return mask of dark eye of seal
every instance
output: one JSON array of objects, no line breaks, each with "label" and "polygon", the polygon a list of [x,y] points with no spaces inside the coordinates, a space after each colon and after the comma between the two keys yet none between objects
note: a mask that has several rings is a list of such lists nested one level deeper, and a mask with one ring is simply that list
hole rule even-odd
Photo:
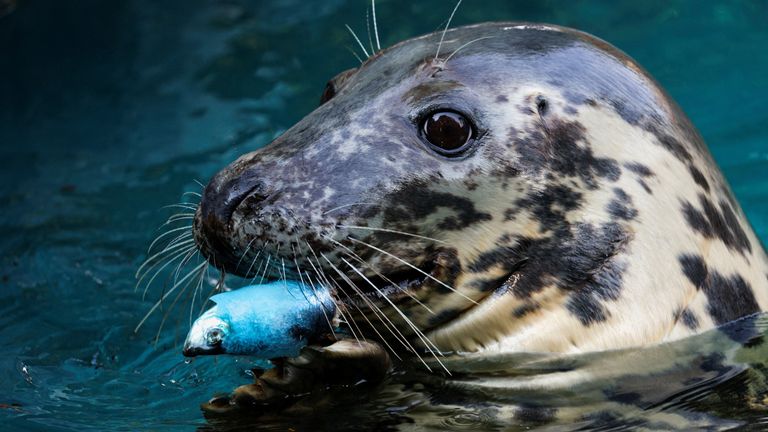
[{"label": "dark eye of seal", "polygon": [[320,105],[322,105],[334,97],[336,93],[336,91],[335,87],[333,83],[329,81],[326,85],[320,99]]},{"label": "dark eye of seal", "polygon": [[473,127],[469,120],[463,115],[459,113],[451,111],[436,111],[426,116],[423,122],[422,131],[424,137],[435,151],[447,156],[452,156],[460,154],[468,148],[474,135]]}]

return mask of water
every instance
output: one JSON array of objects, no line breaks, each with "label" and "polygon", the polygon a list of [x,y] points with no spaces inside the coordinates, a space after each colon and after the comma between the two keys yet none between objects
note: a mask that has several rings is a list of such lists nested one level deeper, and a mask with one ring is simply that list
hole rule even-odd
[{"label": "water", "polygon": [[[357,62],[346,48],[354,45],[343,26],[346,21],[364,33],[365,0],[194,1],[19,0],[15,11],[0,19],[0,304],[0,419],[4,430],[169,430],[248,428],[249,423],[204,419],[197,405],[216,393],[249,381],[250,359],[208,358],[184,363],[179,346],[188,325],[186,314],[174,315],[154,345],[158,316],[136,335],[132,330],[158,293],[144,301],[134,291],[133,275],[158,225],[173,211],[159,208],[174,201],[242,153],[265,144],[315,107],[326,80]],[[610,2],[505,1],[483,2],[466,0],[456,17],[455,25],[494,20],[544,21],[581,28],[612,42],[642,63],[684,108],[705,138],[761,239],[768,239],[768,61],[768,1],[624,1]],[[382,427],[405,420],[406,414],[419,418],[425,427],[493,428],[492,406],[479,405],[485,390],[443,391],[440,383],[394,393],[410,380],[404,375],[367,401],[329,406],[326,411],[258,423],[278,429],[349,428],[374,422]],[[735,398],[760,380],[745,372],[761,371],[756,354],[737,361],[740,367],[714,369],[705,385],[670,384],[670,394],[681,399],[682,409],[752,423],[764,418],[759,404],[734,403]],[[436,0],[380,0],[377,9],[383,46],[439,28],[453,5]],[[591,399],[570,391],[557,396],[518,391],[500,402],[556,403],[602,414]],[[663,403],[614,421],[614,426],[653,420],[670,408]],[[447,395],[475,410],[431,412],[423,402]],[[648,364],[660,355],[654,350],[633,352]]]}]

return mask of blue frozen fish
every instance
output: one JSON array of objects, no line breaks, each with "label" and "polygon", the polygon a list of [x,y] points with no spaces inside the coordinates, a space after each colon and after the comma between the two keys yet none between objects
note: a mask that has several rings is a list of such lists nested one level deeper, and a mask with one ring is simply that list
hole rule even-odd
[{"label": "blue frozen fish", "polygon": [[300,350],[311,341],[331,331],[329,324],[335,314],[335,305],[328,290],[321,286],[312,287],[293,281],[278,281],[267,284],[253,285],[215,295],[210,300],[216,304],[194,322],[183,347],[183,355],[190,356],[220,354],[245,355],[255,356],[262,359],[297,356]]}]

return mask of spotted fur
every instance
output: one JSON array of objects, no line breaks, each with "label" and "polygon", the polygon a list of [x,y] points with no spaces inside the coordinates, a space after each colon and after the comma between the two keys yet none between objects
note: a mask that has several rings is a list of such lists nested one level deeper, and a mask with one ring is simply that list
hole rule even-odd
[{"label": "spotted fur", "polygon": [[[581,352],[647,345],[682,338],[768,308],[768,258],[702,140],[685,115],[643,69],[616,48],[587,34],[561,27],[508,23],[488,23],[448,30],[440,57],[434,58],[440,33],[408,40],[380,52],[357,68],[332,81],[336,94],[268,146],[245,155],[217,174],[206,187],[195,222],[196,241],[208,259],[228,272],[254,277],[262,266],[266,275],[278,276],[280,268],[294,276],[325,274],[340,302],[368,336],[394,340],[397,332],[387,330],[372,305],[377,305],[411,344],[425,347],[414,326],[442,351],[519,352]],[[456,110],[470,117],[478,130],[474,146],[459,158],[447,158],[430,150],[419,133],[420,116],[436,108]],[[432,277],[400,287],[369,286],[351,266],[370,279],[412,271],[405,261]],[[550,414],[523,409],[514,415],[537,423]],[[449,58],[455,49],[476,39]]]}]

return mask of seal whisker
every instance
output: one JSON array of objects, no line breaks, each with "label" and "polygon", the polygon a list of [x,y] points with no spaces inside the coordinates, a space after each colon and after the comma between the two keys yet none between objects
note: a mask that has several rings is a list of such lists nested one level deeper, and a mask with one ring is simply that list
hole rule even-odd
[{"label": "seal whisker", "polygon": [[345,24],[346,27],[351,34],[357,42],[359,46],[363,52],[367,59],[370,56],[368,52],[365,48],[361,41],[356,34],[349,25]]},{"label": "seal whisker", "polygon": [[[156,243],[170,234],[182,230],[189,230],[181,235],[186,236],[190,236],[193,234],[191,230],[191,226],[184,226],[169,230],[161,234],[155,238],[147,249],[147,254],[151,253],[152,249]],[[181,236],[175,238],[177,239],[181,237]]]},{"label": "seal whisker", "polygon": [[[190,250],[194,249],[193,239],[188,241],[180,242],[157,253],[143,262],[134,276],[138,281],[136,285],[139,286],[143,278],[157,266],[161,264],[165,261],[169,261],[169,263],[177,257],[179,253],[183,254]],[[161,256],[166,253],[168,255]]]},{"label": "seal whisker", "polygon": [[[259,284],[263,283],[269,269],[270,262],[271,258],[271,254],[268,254],[267,256],[267,260],[265,265],[263,273],[262,272],[261,276]],[[255,280],[255,275],[254,278]]]},{"label": "seal whisker", "polygon": [[439,56],[442,44],[443,44],[444,38],[447,32],[451,22],[462,1],[463,0],[458,0],[458,1],[453,10],[450,16],[442,33],[437,49],[434,59],[437,60]]},{"label": "seal whisker", "polygon": [[482,37],[474,39],[462,45],[452,52],[442,63],[445,64],[457,53],[462,49],[474,43],[482,40],[494,38],[493,36],[484,36],[486,37]]},{"label": "seal whisker", "polygon": [[199,265],[192,271],[182,279],[174,284],[172,288],[167,291],[153,306],[145,315],[136,327],[135,326],[134,332],[138,332],[138,331],[144,323],[155,310],[160,306],[162,302],[178,288],[180,284],[184,282],[197,271],[202,268],[209,264],[206,262],[204,262]]},{"label": "seal whisker", "polygon": [[366,23],[367,33],[369,45],[370,48],[372,53],[375,53],[376,51],[373,45],[370,28],[370,22],[369,11],[370,10],[366,9]]},{"label": "seal whisker", "polygon": [[407,295],[418,304],[425,308],[430,314],[436,314],[432,310],[415,297],[413,294],[399,286],[398,284],[391,280],[387,277],[379,272],[372,266],[363,260],[359,255],[355,253],[350,249],[341,243],[329,237],[326,237],[327,239],[341,247],[352,257],[354,258],[363,265],[372,270],[375,274],[383,279]]},{"label": "seal whisker", "polygon": [[357,202],[355,203],[347,204],[338,206],[331,209],[323,212],[322,215],[324,216],[327,214],[340,209],[352,206],[359,205],[364,205],[379,206],[379,204],[373,203]]},{"label": "seal whisker", "polygon": [[[183,285],[171,304],[169,306],[164,312],[161,322],[156,333],[155,340],[155,345],[159,342],[159,338],[163,327],[167,319],[177,303],[184,293],[188,291],[189,286],[195,281],[195,278],[191,278]],[[194,271],[189,274],[195,274],[198,273]],[[194,294],[194,291],[191,293]]]},{"label": "seal whisker", "polygon": [[378,50],[381,50],[381,46],[379,37],[377,21],[375,0],[371,0],[372,6],[371,5],[372,12],[372,18],[373,22],[376,45]]},{"label": "seal whisker", "polygon": [[142,265],[136,271],[135,277],[139,277],[139,275],[146,265],[153,261],[167,252],[171,250],[176,249],[182,246],[188,245],[194,243],[193,238],[188,240],[184,240],[172,245],[168,245],[159,252],[158,252],[146,259]]},{"label": "seal whisker", "polygon": [[[168,266],[178,259],[182,258],[195,248],[190,247],[174,254],[173,258],[169,260],[158,269],[154,273],[153,275],[146,284],[144,289],[142,293],[142,301],[146,296],[147,292],[152,283],[159,274]],[[136,292],[141,285],[141,283],[146,276],[150,273],[152,268],[162,263],[162,261],[153,266],[147,273],[146,272],[136,284],[135,290]]]},{"label": "seal whisker", "polygon": [[248,244],[246,248],[238,261],[236,266],[235,269],[239,269],[239,267],[242,261],[249,251],[252,245],[257,239],[257,237],[254,237]]},{"label": "seal whisker", "polygon": [[360,240],[356,239],[352,237],[347,237],[351,241],[366,246],[370,248],[393,258],[424,275],[428,278],[434,281],[471,302],[474,304],[478,304],[476,301],[468,297],[454,288],[437,279],[436,278],[404,260],[388,252]]},{"label": "seal whisker", "polygon": [[433,238],[429,237],[391,229],[370,227],[353,225],[335,225],[339,228],[351,229],[355,229],[384,232],[403,235],[406,236],[423,239],[443,244],[447,244],[447,242]]},{"label": "seal whisker", "polygon": [[187,191],[183,193],[182,192],[182,196],[188,195],[192,195],[198,197],[198,198],[202,198],[202,194],[201,194],[197,192],[191,191]]},{"label": "seal whisker", "polygon": [[[440,365],[450,374],[450,372],[439,359],[436,352],[434,351],[432,347],[439,352],[439,350],[423,333],[388,297],[382,293],[378,287],[372,282],[361,272],[357,268],[344,258],[341,258],[341,260],[378,292],[381,297],[400,315],[403,320],[415,333],[424,344],[426,348]],[[427,364],[419,357],[424,364]]]},{"label": "seal whisker", "polygon": [[[320,302],[322,309],[323,315],[329,327],[332,336],[334,340],[338,340],[334,330],[334,327],[329,318],[324,303]],[[313,294],[318,301],[320,301],[320,298],[317,292],[317,289],[315,285],[312,281],[311,277],[309,273],[305,271],[305,275],[309,284],[309,285],[313,292]],[[334,303],[337,303],[334,298]],[[302,283],[304,283],[303,278],[302,279]]]},{"label": "seal whisker", "polygon": [[[335,300],[333,301],[337,304],[337,309],[341,317],[349,326],[350,331],[358,344],[358,346],[361,346],[360,340],[354,330],[353,326],[357,326],[358,332],[362,335],[359,327],[356,322],[348,319],[344,313],[345,305],[341,304]],[[313,264],[312,260],[308,258],[308,262],[315,272],[319,282],[325,281],[324,283],[327,285],[329,290],[334,285],[338,286],[339,284],[331,283],[320,265],[319,260],[312,249],[312,252],[318,263],[317,267]]]},{"label": "seal whisker", "polygon": [[[304,272],[307,277],[307,281],[315,297],[321,305],[321,309],[324,317],[329,326],[329,329],[335,340],[336,339],[334,329],[328,317],[324,303],[321,300],[314,285],[311,281],[309,274],[305,270]],[[291,243],[291,247],[294,255],[294,262],[296,266],[299,278],[303,286],[308,285],[304,280],[301,269],[298,262],[296,250]]]},{"label": "seal whisker", "polygon": [[350,47],[348,46],[346,47],[352,54],[361,64],[364,63],[363,59]]},{"label": "seal whisker", "polygon": [[189,253],[177,266],[177,267],[173,273],[173,277],[174,283],[178,280],[179,275],[181,272],[183,268],[192,258],[197,251],[198,250],[194,249],[189,252]]},{"label": "seal whisker", "polygon": [[[405,348],[418,356],[416,351],[408,342],[397,327],[391,321],[380,309],[363,295],[361,290],[335,265],[321,252],[321,255],[331,267],[355,292],[371,309],[384,326]],[[351,297],[347,295],[354,307],[357,308],[361,315],[369,324],[374,331],[391,352],[397,356],[396,352],[389,344],[383,336],[379,333],[377,328],[370,321],[365,314]],[[341,290],[340,284],[335,285]]]},{"label": "seal whisker", "polygon": [[255,264],[259,258],[261,253],[262,253],[263,249],[262,249],[260,250],[259,250],[254,258],[248,268],[244,274],[247,277]]},{"label": "seal whisker", "polygon": [[167,219],[166,224],[182,220],[190,220],[195,218],[193,217],[195,217],[193,213],[181,213],[183,214],[179,214],[173,215]]},{"label": "seal whisker", "polygon": [[189,204],[181,203],[175,203],[177,204],[172,204],[161,207],[161,209],[176,208],[184,209],[189,210],[196,210],[198,206]]},{"label": "seal whisker", "polygon": [[[190,305],[189,312],[189,324],[191,328],[193,315],[195,303],[195,298],[198,294],[202,294],[202,288],[203,278],[205,274],[206,268],[205,271],[200,271],[200,275],[197,279],[194,290],[195,290],[195,294]],[[200,297],[200,298],[202,302],[202,297]]]}]

